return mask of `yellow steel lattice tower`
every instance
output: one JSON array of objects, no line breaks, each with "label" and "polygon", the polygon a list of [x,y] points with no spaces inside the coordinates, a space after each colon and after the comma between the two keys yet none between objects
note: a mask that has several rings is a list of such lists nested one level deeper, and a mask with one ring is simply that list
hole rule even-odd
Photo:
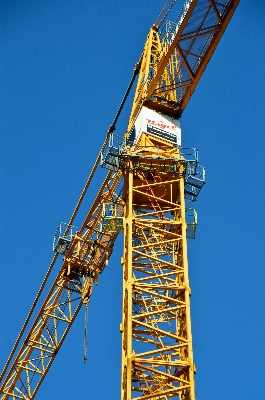
[{"label": "yellow steel lattice tower", "polygon": [[[181,400],[195,400],[194,373],[190,310],[190,293],[187,254],[187,237],[194,239],[197,221],[196,211],[190,207],[190,202],[195,200],[205,181],[204,169],[198,165],[197,150],[182,148],[177,131],[180,127],[179,120],[240,0],[185,0],[179,15],[167,20],[177,1],[171,0],[166,3],[155,24],[151,28],[132,79],[94,165],[67,227],[63,231],[61,223],[55,236],[54,247],[55,255],[0,377],[2,384],[0,391],[0,399],[34,399],[82,304],[88,304],[94,283],[107,265],[117,236],[122,230],[124,234],[123,273],[123,299],[121,331],[122,343],[121,400],[144,399],[163,400],[174,398]],[[93,202],[83,218],[83,224],[76,230],[72,225],[99,164],[109,169]],[[114,134],[116,123],[135,78],[139,74],[127,131],[119,136]],[[47,289],[47,280],[58,258],[58,254],[63,254],[63,260],[53,284]],[[41,305],[39,299],[45,288],[47,296]],[[36,320],[31,321],[34,311]]]},{"label": "yellow steel lattice tower", "polygon": [[[184,194],[186,162],[179,154],[179,149],[164,145],[162,155],[158,159],[154,146],[148,156],[146,149],[137,154],[137,169],[133,166],[135,154],[127,155],[127,163],[124,178],[125,185],[124,194],[126,201],[124,219],[124,254],[122,259],[123,271],[123,320],[121,325],[122,339],[122,399],[165,399],[178,396],[179,399],[195,399],[194,384],[194,372],[190,312],[190,293],[187,258],[185,205]],[[174,168],[171,167],[174,160]]]}]

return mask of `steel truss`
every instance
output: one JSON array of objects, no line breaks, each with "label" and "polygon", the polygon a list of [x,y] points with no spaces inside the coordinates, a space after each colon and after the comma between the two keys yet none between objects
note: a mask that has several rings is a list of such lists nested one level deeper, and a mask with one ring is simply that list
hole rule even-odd
[{"label": "steel truss", "polygon": [[185,168],[182,162],[178,169],[184,172],[175,175],[159,172],[125,171],[125,184],[126,202],[124,220],[124,254],[122,260],[124,278],[123,293],[123,320],[121,325],[122,339],[122,399],[165,399],[174,398],[184,400],[195,400],[194,379],[194,371],[190,311],[190,292],[188,273],[184,190],[185,178]]},{"label": "steel truss", "polygon": [[28,400],[34,398],[65,338],[82,304],[88,301],[92,292],[93,282],[98,279],[98,274],[102,273],[112,252],[113,245],[117,236],[116,232],[108,233],[102,232],[100,223],[102,215],[102,210],[106,202],[117,201],[119,197],[116,192],[121,189],[121,172],[108,172],[105,180],[79,232],[74,235],[72,243],[65,256],[63,264],[37,316],[20,347],[14,360],[2,384],[0,399],[5,400],[10,398]]},{"label": "steel truss", "polygon": [[[124,239],[124,254],[122,260],[124,279],[123,295],[122,346],[122,400],[141,399],[162,399],[195,400],[194,379],[195,367],[193,361],[190,310],[190,291],[188,273],[186,234],[187,225],[191,225],[189,237],[194,237],[197,221],[195,213],[194,223],[187,224],[185,217],[185,206],[184,193],[189,201],[195,201],[205,181],[204,167],[200,169],[196,162],[190,161],[174,148],[163,150],[169,144],[157,139],[153,141],[143,133],[140,145],[146,150],[120,151],[124,146],[112,142],[116,123],[134,80],[139,71],[139,77],[127,130],[124,136],[126,146],[136,119],[143,106],[177,118],[181,116],[240,0],[186,0],[177,19],[169,14],[176,1],[167,2],[158,18],[159,23],[152,26],[133,76],[113,123],[108,130],[105,141],[63,236],[59,238],[64,249],[64,260],[49,293],[46,282],[57,258],[56,253],[31,309],[0,377],[3,381],[0,391],[0,399],[33,399],[62,344],[82,304],[88,302],[92,292],[93,283],[103,271],[111,255],[116,237],[122,229],[123,207],[125,203],[125,214],[123,223]],[[81,228],[69,238],[69,231],[101,159],[101,165],[110,169]],[[44,288],[48,294],[41,307],[38,302]],[[27,331],[33,310],[37,316]],[[122,175],[126,184],[121,198]],[[160,146],[162,153],[150,150],[150,146],[155,149]],[[109,151],[105,152],[106,144],[110,140]]]},{"label": "steel truss", "polygon": [[188,103],[207,65],[219,42],[240,0],[186,0],[176,20],[173,12],[169,14],[168,19],[157,25],[152,26],[149,33],[138,65],[140,72],[127,133],[128,137],[143,104],[151,108],[169,115],[180,117]]}]

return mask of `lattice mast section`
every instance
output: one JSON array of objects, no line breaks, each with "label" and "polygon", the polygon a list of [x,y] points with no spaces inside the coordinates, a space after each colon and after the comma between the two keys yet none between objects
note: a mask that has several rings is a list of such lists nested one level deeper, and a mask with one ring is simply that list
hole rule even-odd
[{"label": "lattice mast section", "polygon": [[[65,249],[63,264],[34,321],[12,364],[2,384],[0,391],[1,400],[14,399],[33,400],[36,394],[80,309],[83,303],[88,302],[92,292],[93,283],[98,280],[98,275],[102,273],[113,250],[113,245],[117,236],[117,232],[103,232],[101,228],[102,209],[105,203],[115,201],[119,211],[119,197],[116,193],[121,190],[121,172],[108,172],[100,190],[79,231],[73,234],[72,240]],[[60,248],[68,244],[66,237],[61,237]]]},{"label": "lattice mast section", "polygon": [[[122,399],[161,399],[176,398],[180,400],[194,399],[194,368],[192,352],[186,234],[191,238],[195,237],[197,215],[195,209],[189,209],[193,222],[185,218],[184,192],[187,199],[194,202],[205,181],[204,168],[198,165],[197,155],[194,160],[184,157],[177,141],[174,147],[164,140],[145,134],[136,147],[132,137],[137,119],[143,107],[177,119],[181,116],[240,0],[185,0],[179,15],[171,17],[176,0],[167,1],[155,24],[151,28],[141,57],[135,68],[133,76],[97,159],[63,236],[57,235],[54,248],[57,253],[54,257],[28,316],[1,375],[2,383],[0,390],[0,399],[33,399],[62,344],[82,304],[88,302],[91,296],[93,283],[103,271],[112,253],[115,240],[123,225],[125,239],[123,262],[124,275],[122,336],[123,340]],[[100,161],[109,171],[99,191],[78,232],[67,234],[70,228]],[[128,127],[122,142],[116,143],[114,137],[115,126],[138,71],[139,76]],[[59,253],[64,255],[63,263],[42,305],[35,303],[43,289]],[[122,174],[124,175],[125,187],[121,198]],[[34,309],[36,317],[30,327],[29,322]],[[125,202],[125,218],[123,222],[123,206]]]},{"label": "lattice mast section", "polygon": [[135,170],[126,170],[124,175],[125,179],[125,192],[126,202],[124,220],[124,254],[122,259],[123,271],[123,321],[121,325],[122,337],[122,400],[137,399],[165,399],[174,398],[184,400],[195,400],[194,373],[190,310],[190,290],[188,274],[184,189],[186,163],[180,159],[176,174],[162,172]]}]

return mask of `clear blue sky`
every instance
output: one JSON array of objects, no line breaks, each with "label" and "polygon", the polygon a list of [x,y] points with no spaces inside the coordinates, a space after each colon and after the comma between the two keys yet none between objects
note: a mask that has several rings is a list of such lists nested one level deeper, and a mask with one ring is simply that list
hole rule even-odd
[{"label": "clear blue sky", "polygon": [[[131,77],[133,68],[140,56],[147,33],[165,1],[117,0],[113,1],[63,0],[1,0],[1,271],[0,312],[1,334],[1,369],[9,354],[52,258],[52,236],[60,221],[68,221]],[[197,400],[264,399],[264,363],[265,350],[264,291],[265,272],[264,261],[264,181],[265,153],[264,124],[265,5],[263,0],[242,0],[182,117],[183,146],[199,148],[200,163],[206,167],[207,182],[196,203],[199,221],[196,241],[189,241],[189,261],[192,292],[192,323],[195,361],[197,366],[196,385]],[[122,237],[119,237],[109,266],[100,278],[90,303],[88,361],[83,366],[84,310],[79,315],[38,393],[37,399],[118,399],[120,395],[120,371],[121,273]],[[130,108],[129,104],[117,132],[123,135]]]}]

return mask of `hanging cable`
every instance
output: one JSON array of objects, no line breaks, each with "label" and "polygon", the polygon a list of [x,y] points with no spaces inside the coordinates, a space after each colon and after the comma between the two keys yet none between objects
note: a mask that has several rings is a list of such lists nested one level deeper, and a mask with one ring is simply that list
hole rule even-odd
[{"label": "hanging cable", "polygon": [[112,133],[115,129],[116,123],[119,117],[124,105],[127,98],[131,89],[135,79],[139,72],[139,68],[136,64],[136,66],[134,70],[133,75],[126,91],[119,108],[112,124],[109,129]]},{"label": "hanging cable", "polygon": [[[110,134],[115,130],[115,126],[130,91],[135,79],[139,72],[138,66],[136,66],[134,70],[132,79],[131,80],[123,98],[120,106],[112,124],[108,130],[107,134],[100,151],[97,157],[91,172],[89,176],[82,192],[76,205],[72,215],[66,229],[64,233],[64,237],[67,235],[74,220],[84,198],[86,194],[88,188],[96,170],[100,161],[101,152],[104,150],[109,138]],[[17,339],[11,352],[5,365],[0,378],[0,382],[4,376],[14,354],[18,346],[32,314],[35,308],[53,267],[58,256],[58,252],[54,256],[49,268],[46,274],[39,290],[31,308]]]},{"label": "hanging cable", "polygon": [[160,22],[158,26],[158,28],[160,28],[165,19],[175,4],[176,4],[177,0],[173,0],[173,2],[166,13],[165,14],[161,21]]},{"label": "hanging cable", "polygon": [[139,66],[138,68],[137,64],[133,72],[133,77],[132,77],[124,96],[115,117],[113,122],[110,126],[107,133],[106,137],[99,153],[89,176],[75,208],[66,229],[64,233],[64,238],[68,233],[70,228],[74,220],[82,202],[84,198],[91,181],[97,168],[101,158],[101,154],[104,150],[106,146],[109,139],[110,134],[115,131],[117,121],[120,115],[127,98],[134,82],[137,75],[138,75],[139,71]]},{"label": "hanging cable", "polygon": [[159,14],[155,22],[155,25],[158,25],[158,22],[164,11],[169,1],[170,0],[167,0]]},{"label": "hanging cable", "polygon": [[88,302],[85,305],[85,311],[84,328],[84,364],[85,364],[87,360],[87,356],[88,340],[88,309],[89,301],[90,301],[88,298]]}]

